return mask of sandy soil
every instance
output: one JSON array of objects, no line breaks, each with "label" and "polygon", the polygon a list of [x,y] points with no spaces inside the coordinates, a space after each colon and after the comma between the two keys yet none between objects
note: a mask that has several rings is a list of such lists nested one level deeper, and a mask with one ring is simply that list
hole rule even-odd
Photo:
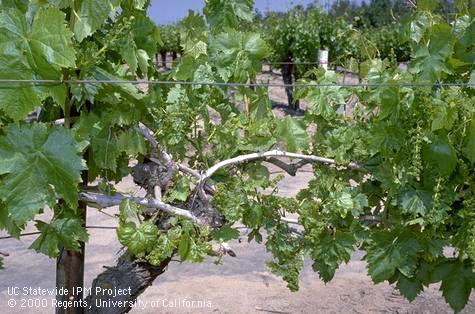
[{"label": "sandy soil", "polygon": [[[301,275],[301,289],[297,292],[293,293],[288,290],[282,280],[269,273],[265,267],[265,261],[270,258],[263,245],[250,243],[243,237],[242,242],[234,241],[231,245],[237,254],[237,258],[225,257],[222,265],[215,265],[212,258],[199,265],[194,265],[175,261],[171,263],[166,273],[158,278],[154,283],[139,299],[142,308],[134,308],[131,313],[451,313],[449,307],[445,304],[437,285],[431,286],[413,302],[409,303],[391,286],[387,284],[374,285],[366,274],[366,264],[361,260],[362,252],[356,252],[349,264],[341,266],[332,282],[325,285],[311,269],[310,265],[306,265]],[[49,303],[46,308],[30,307],[20,308],[21,297],[8,296],[8,287],[39,287],[53,290],[55,281],[55,261],[27,249],[36,236],[23,237],[20,241],[14,239],[0,240],[0,250],[10,253],[10,257],[5,259],[5,270],[0,271],[0,313],[52,313],[51,297],[47,297]],[[88,288],[94,277],[102,271],[104,265],[113,265],[120,247],[114,230],[89,229],[90,239],[86,249],[86,268],[85,283]],[[279,185],[281,195],[290,196],[306,185],[311,178],[310,165],[294,177],[286,177]],[[92,208],[88,212],[88,226],[116,226],[116,220]],[[136,191],[130,179],[126,178],[118,187],[120,191]],[[285,96],[284,91],[271,91],[273,101],[282,103]],[[475,313],[475,299],[472,295],[471,301],[462,313]],[[17,303],[15,307],[9,307],[8,302],[13,298]],[[113,215],[118,208],[110,208],[106,212]],[[282,109],[276,109],[276,114],[282,114]],[[34,230],[34,226],[29,226],[28,231]],[[6,235],[0,231],[0,237]]]}]

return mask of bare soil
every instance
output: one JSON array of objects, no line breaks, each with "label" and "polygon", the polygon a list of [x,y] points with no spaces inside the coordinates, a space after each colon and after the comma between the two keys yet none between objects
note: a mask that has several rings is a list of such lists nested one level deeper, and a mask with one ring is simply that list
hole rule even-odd
[{"label": "bare soil", "polygon": [[[451,313],[436,285],[431,286],[410,304],[392,286],[385,284],[374,285],[367,275],[366,265],[361,259],[364,253],[357,251],[350,262],[339,269],[333,281],[326,286],[312,270],[310,264],[306,265],[301,275],[301,284],[299,292],[290,292],[283,281],[266,270],[265,262],[271,258],[262,244],[248,243],[244,235],[241,240],[229,243],[238,256],[234,258],[226,256],[220,265],[215,265],[212,258],[201,264],[195,265],[173,261],[166,273],[158,278],[139,298],[144,308],[134,308],[130,313]],[[0,313],[54,313],[52,308],[20,307],[21,297],[8,296],[8,287],[25,287],[54,289],[55,281],[55,261],[27,249],[36,236],[28,236],[18,240],[12,239],[0,240],[0,251],[9,253],[10,257],[5,259],[5,270],[0,271]],[[85,281],[86,287],[90,287],[93,278],[102,271],[104,266],[113,266],[121,248],[114,230],[89,229],[90,238],[86,248],[86,268]],[[312,175],[310,165],[293,177],[286,176],[279,186],[281,196],[290,196],[306,186]],[[87,226],[117,226],[116,219],[91,208],[88,212]],[[135,188],[129,176],[117,187],[121,191],[144,193]],[[284,91],[274,89],[270,91],[271,99],[276,103],[284,104],[286,98]],[[472,295],[471,300],[462,313],[475,313],[475,299]],[[284,106],[276,106],[276,115],[287,114]],[[107,214],[112,215],[117,212],[117,207],[105,210]],[[18,304],[14,307],[9,307],[7,302],[13,298]],[[280,79],[274,75],[269,78],[276,82]],[[27,231],[35,231],[34,226],[30,225]],[[39,218],[48,219],[47,213]],[[272,167],[271,172],[279,170]],[[51,306],[51,297],[46,297],[49,301]],[[6,235],[0,231],[0,237]]]}]

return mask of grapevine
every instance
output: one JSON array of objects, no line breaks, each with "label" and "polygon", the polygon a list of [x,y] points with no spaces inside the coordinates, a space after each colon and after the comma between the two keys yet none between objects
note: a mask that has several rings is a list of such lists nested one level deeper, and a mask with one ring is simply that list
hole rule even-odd
[{"label": "grapevine", "polygon": [[[248,88],[245,83],[257,81],[263,61],[277,57],[294,61],[311,59],[323,43],[335,43],[317,23],[305,28],[305,19],[329,21],[323,12],[294,11],[285,16],[286,22],[273,35],[256,33],[251,26],[254,17],[252,0],[207,0],[203,16],[192,12],[180,24],[180,57],[167,73],[158,70],[152,61],[163,45],[159,29],[146,14],[151,1],[135,0],[70,0],[26,1],[0,1],[0,128],[0,228],[18,239],[28,223],[34,221],[40,234],[30,248],[54,258],[66,252],[80,252],[89,236],[85,227],[85,211],[119,205],[117,238],[126,249],[115,266],[105,270],[93,281],[93,287],[104,285],[131,286],[131,275],[141,273],[141,280],[132,281],[132,296],[120,296],[124,302],[137,297],[167,268],[172,258],[199,264],[208,256],[216,256],[217,263],[224,262],[223,254],[235,255],[228,243],[240,236],[237,224],[249,230],[248,239],[263,243],[272,256],[266,266],[284,279],[291,290],[297,290],[304,261],[310,258],[313,270],[326,282],[331,281],[341,263],[348,263],[356,249],[362,250],[373,283],[390,282],[411,302],[431,283],[439,283],[445,300],[456,312],[463,309],[475,284],[474,262],[475,94],[474,15],[469,6],[461,6],[453,24],[447,22],[422,3],[406,22],[408,50],[388,52],[404,60],[410,50],[408,70],[398,67],[392,59],[380,60],[369,45],[364,52],[338,47],[342,55],[366,54],[362,81],[372,85],[348,87],[334,84],[342,80],[333,70],[296,71],[299,88],[292,91],[292,99],[308,103],[304,116],[276,118],[265,87]],[[278,185],[283,176],[272,177],[268,168],[272,164],[291,176],[310,163],[315,178],[293,198],[279,196]],[[129,175],[144,191],[143,197],[117,191],[115,184]],[[336,30],[336,37],[356,38],[350,27]],[[298,215],[297,227],[290,225],[286,212]],[[291,22],[296,21],[298,32],[287,38]],[[348,115],[340,109],[350,103],[356,105]],[[455,255],[444,255],[444,247],[453,247]],[[429,86],[441,82],[461,84],[454,86]],[[50,219],[38,218],[45,211],[52,214]],[[0,266],[9,258],[0,252]],[[269,17],[269,28],[280,22]],[[174,84],[146,84],[165,80]],[[92,305],[95,295],[84,296]],[[116,311],[126,312],[130,303]],[[316,132],[307,132],[310,126],[316,126]],[[32,84],[28,80],[50,80]],[[131,83],[143,79],[143,85]],[[372,41],[365,37],[359,43]],[[226,83],[244,84],[232,87]]]}]

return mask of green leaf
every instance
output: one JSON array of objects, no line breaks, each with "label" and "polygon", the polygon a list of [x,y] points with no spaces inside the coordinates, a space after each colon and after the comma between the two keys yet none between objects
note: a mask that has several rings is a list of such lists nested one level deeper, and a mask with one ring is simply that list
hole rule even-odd
[{"label": "green leaf", "polygon": [[137,59],[139,67],[139,68],[142,72],[143,73],[147,73],[150,58],[146,51],[142,49],[138,49],[136,52]]},{"label": "green leaf", "polygon": [[429,268],[427,263],[423,261],[420,265],[417,271],[416,275],[410,278],[400,273],[399,272],[396,287],[402,295],[412,302],[419,294],[424,289],[424,285],[428,285],[429,279]]},{"label": "green leaf", "polygon": [[[137,87],[132,84],[126,82],[119,84],[102,84],[101,87],[103,89],[107,87],[116,90],[121,93],[124,97],[128,97],[134,100],[141,100],[144,96],[138,89]],[[113,81],[124,81],[121,77],[115,74],[110,73],[102,68],[96,67],[93,69],[94,75],[94,79],[98,80]]]},{"label": "green leaf", "polygon": [[74,31],[76,39],[80,42],[85,38],[93,34],[102,25],[109,15],[114,14],[120,4],[120,0],[104,0],[100,1],[90,0],[79,0],[76,5],[78,8],[77,13],[78,17],[75,22],[74,27]]},{"label": "green leaf", "polygon": [[[17,11],[0,12],[0,79],[15,79],[19,80],[40,79],[61,79],[60,71],[61,67],[75,67],[75,52],[72,46],[71,33],[64,24],[65,14],[57,9],[53,8],[41,9],[34,15],[31,27],[25,17]],[[35,86],[24,84],[13,84],[5,85],[0,86],[0,109],[4,110],[6,114],[15,120],[21,120],[30,112],[41,105],[40,101],[50,94],[60,105],[64,102],[65,90],[63,86]]]},{"label": "green leaf", "polygon": [[31,245],[30,248],[47,255],[51,257],[57,256],[59,252],[58,247],[60,245],[69,250],[78,251],[81,247],[81,242],[86,242],[88,239],[88,235],[80,219],[76,217],[71,217],[53,220],[51,224],[44,223],[43,221],[37,221],[36,226],[42,233]]},{"label": "green leaf", "polygon": [[378,283],[391,278],[397,270],[406,276],[412,277],[413,273],[417,266],[417,255],[423,249],[414,234],[408,231],[404,231],[400,233],[396,233],[388,231],[378,231],[371,234],[370,242],[367,248],[367,252],[364,258],[368,263],[368,272],[374,282]]},{"label": "green leaf", "polygon": [[446,24],[437,24],[431,27],[431,28],[425,45],[420,45],[414,54],[414,60],[412,64],[413,65],[410,70],[414,73],[419,73],[420,78],[432,82],[441,79],[443,73],[450,74],[452,73],[447,64],[447,58],[453,53],[454,37],[451,28]]},{"label": "green leaf", "polygon": [[475,118],[472,118],[471,124],[468,128],[467,133],[465,140],[465,145],[463,149],[464,154],[471,162],[475,164]]},{"label": "green leaf", "polygon": [[434,112],[432,116],[432,121],[431,130],[436,131],[442,129],[450,130],[457,117],[456,116],[456,112],[455,108],[454,108],[442,101],[436,101],[436,107]]},{"label": "green leaf", "polygon": [[264,214],[263,212],[263,208],[260,206],[257,205],[253,206],[249,207],[251,208],[247,208],[246,212],[243,215],[243,223],[247,226],[253,229],[258,229],[261,227],[263,219]]},{"label": "green leaf", "polygon": [[474,69],[471,73],[470,78],[468,84],[472,84],[470,86],[470,88],[475,89],[475,71]]},{"label": "green leaf", "polygon": [[430,166],[435,167],[438,172],[443,176],[447,176],[451,174],[454,170],[456,166],[457,162],[457,158],[455,150],[448,140],[447,136],[433,136],[431,139],[431,143],[424,146],[422,156],[424,161],[428,163]]},{"label": "green leaf", "polygon": [[133,218],[137,217],[137,215],[141,213],[141,206],[134,202],[129,199],[125,199],[120,203],[119,207],[120,219],[125,222],[131,218]]},{"label": "green leaf", "polygon": [[133,156],[137,156],[139,154],[145,155],[147,152],[147,145],[143,136],[133,129],[129,129],[125,132],[120,134],[117,141],[117,146],[119,151],[125,152],[129,155]]},{"label": "green leaf", "polygon": [[316,241],[316,245],[311,254],[314,261],[312,268],[319,273],[320,278],[325,282],[329,282],[334,276],[336,270],[342,262],[346,263],[350,261],[353,252],[355,248],[356,240],[354,236],[350,233],[337,231],[334,235],[327,232],[323,232]]},{"label": "green leaf", "polygon": [[57,7],[61,8],[65,8],[71,6],[72,2],[72,0],[47,0],[49,3]]},{"label": "green leaf", "polygon": [[191,239],[189,233],[185,232],[186,233],[182,233],[178,248],[178,253],[182,261],[188,260],[187,259],[190,252],[191,246]]},{"label": "green leaf", "polygon": [[253,9],[253,0],[236,0],[232,1],[220,0],[208,0],[204,9],[204,12],[209,23],[214,29],[222,29],[227,27],[234,28],[238,28],[242,20],[250,22],[253,18],[254,14]]},{"label": "green leaf", "polygon": [[61,67],[75,67],[75,52],[71,40],[72,34],[70,30],[65,27],[65,14],[57,9],[52,8],[40,9],[36,14],[33,20],[31,33],[29,35],[30,62],[34,62],[36,69],[41,73],[48,71],[52,65],[58,69]]},{"label": "green leaf", "polygon": [[132,74],[135,74],[138,66],[138,62],[136,54],[136,46],[133,37],[131,33],[130,33],[123,37],[123,41],[120,47],[120,53],[132,72]]},{"label": "green leaf", "polygon": [[268,55],[269,49],[265,41],[261,38],[260,34],[254,33],[245,33],[243,37],[244,51],[248,52],[251,60],[260,61]]},{"label": "green leaf", "polygon": [[[159,31],[154,21],[144,14],[134,14],[135,19],[132,22],[131,31],[132,31],[137,49],[139,49],[137,53],[140,67],[140,58],[142,58],[140,50],[144,50],[148,56],[154,56],[157,52],[157,48],[159,44],[163,44],[161,41]],[[179,36],[177,33],[175,36]]]},{"label": "green leaf", "polygon": [[431,193],[426,191],[411,189],[409,189],[404,192],[400,194],[399,205],[404,213],[426,215],[431,208],[432,203],[431,198]]},{"label": "green leaf", "polygon": [[457,259],[451,259],[447,261],[440,263],[434,270],[431,275],[431,281],[434,282],[442,281],[441,287],[440,287],[447,302],[455,312],[460,312],[465,307],[475,283],[475,274],[473,271],[471,266],[465,265]]},{"label": "green leaf", "polygon": [[216,241],[220,241],[224,242],[239,238],[240,234],[241,233],[237,230],[232,228],[228,225],[224,225],[218,230],[213,233],[213,237]]},{"label": "green leaf", "polygon": [[96,136],[92,138],[91,143],[91,155],[94,160],[95,164],[104,169],[115,171],[117,167],[117,159],[120,154],[118,147],[118,142],[117,137],[115,133],[112,129],[112,127],[104,127]]},{"label": "green leaf", "polygon": [[[17,9],[24,14],[25,13],[28,11],[29,3],[31,1],[27,0],[0,0],[0,8],[4,9],[8,9],[13,8]],[[56,0],[54,1],[58,1],[60,0]]]},{"label": "green leaf", "polygon": [[72,208],[76,208],[78,199],[78,185],[81,181],[80,172],[86,168],[80,156],[80,150],[70,131],[59,127],[49,128],[43,124],[33,124],[17,126],[11,125],[5,128],[4,135],[0,137],[0,159],[8,162],[0,162],[0,174],[4,175],[0,189],[0,198],[8,209],[14,222],[20,226],[33,218],[45,205],[54,206],[57,197],[64,199]]},{"label": "green leaf", "polygon": [[439,4],[439,0],[418,0],[417,3],[417,9],[420,10],[424,10],[431,11],[435,9]]},{"label": "green leaf", "polygon": [[181,201],[183,202],[187,200],[190,193],[190,179],[186,176],[182,176],[177,179],[177,180],[175,184],[171,190],[168,190],[168,194],[166,196],[167,201],[173,202],[176,201]]},{"label": "green leaf", "polygon": [[156,225],[149,221],[147,221],[140,224],[138,228],[134,222],[121,223],[117,231],[118,236],[120,243],[127,247],[130,252],[134,255],[137,255],[151,251],[152,248],[159,235],[159,231]]},{"label": "green leaf", "polygon": [[286,145],[287,150],[291,152],[295,152],[300,151],[307,148],[309,143],[308,135],[306,131],[305,125],[302,120],[298,120],[298,119],[287,116],[284,120],[278,122],[277,132],[279,137],[283,139]]}]

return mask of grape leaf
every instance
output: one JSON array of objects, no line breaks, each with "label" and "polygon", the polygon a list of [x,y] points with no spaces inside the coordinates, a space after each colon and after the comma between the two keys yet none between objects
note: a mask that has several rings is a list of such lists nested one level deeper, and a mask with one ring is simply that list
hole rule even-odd
[{"label": "grape leaf", "polygon": [[77,186],[81,181],[80,172],[86,168],[81,158],[79,145],[75,142],[70,131],[60,127],[48,128],[45,124],[20,125],[10,125],[4,129],[4,135],[0,137],[0,159],[8,161],[0,163],[0,174],[5,175],[0,190],[0,198],[8,209],[14,222],[20,226],[30,220],[45,206],[54,204],[57,197],[64,199],[72,208],[76,208],[78,197]]},{"label": "grape leaf", "polygon": [[394,275],[396,270],[409,277],[411,277],[417,266],[417,256],[422,248],[414,234],[408,231],[404,231],[400,233],[396,233],[385,231],[379,231],[372,234],[370,239],[370,243],[367,249],[367,252],[364,258],[368,263],[368,272],[374,282],[378,283],[389,279]]},{"label": "grape leaf", "polygon": [[50,4],[54,5],[60,8],[65,8],[71,6],[72,0],[47,0]]},{"label": "grape leaf", "polygon": [[[135,43],[138,49],[146,52],[148,56],[153,56],[157,51],[157,46],[163,44],[160,37],[160,33],[155,23],[148,17],[144,14],[136,14],[135,18],[132,22],[132,26],[131,30],[133,34]],[[174,34],[175,36],[179,36],[179,34]],[[140,56],[139,57],[139,66],[140,64]],[[137,54],[139,55],[139,51]]]},{"label": "grape leaf", "polygon": [[308,135],[306,131],[304,123],[300,120],[287,116],[286,118],[278,122],[278,126],[277,130],[278,134],[285,142],[287,150],[291,152],[295,152],[300,151],[308,147]]},{"label": "grape leaf", "polygon": [[218,29],[222,29],[227,27],[232,28],[238,28],[240,25],[240,19],[248,22],[252,21],[254,15],[253,10],[253,0],[236,0],[232,1],[220,0],[208,0],[204,12],[206,16],[208,22],[213,28]]},{"label": "grape leaf", "polygon": [[429,282],[429,265],[425,262],[421,262],[418,271],[416,275],[410,278],[400,273],[399,272],[396,287],[402,295],[412,302],[419,294]]},{"label": "grape leaf", "polygon": [[[15,8],[22,12],[22,13],[26,13],[28,10],[29,0],[0,0],[0,8],[4,9]],[[59,0],[55,0],[57,1]]]},{"label": "grape leaf", "polygon": [[418,0],[417,3],[417,8],[418,10],[431,11],[435,9],[439,4],[439,0]]},{"label": "grape leaf", "polygon": [[475,286],[475,274],[470,266],[465,265],[457,259],[451,259],[437,265],[433,272],[431,274],[431,282],[436,282],[443,281],[440,287],[447,302],[455,312],[461,311],[467,303],[473,287]]},{"label": "grape leaf", "polygon": [[119,151],[123,151],[132,156],[135,156],[139,154],[145,155],[147,151],[147,146],[145,142],[144,137],[136,131],[132,129],[130,129],[125,132],[120,134],[117,140],[117,146]]},{"label": "grape leaf", "polygon": [[180,241],[178,247],[178,253],[182,261],[184,261],[187,259],[190,252],[191,246],[191,240],[190,236],[188,232],[183,232],[185,233],[182,233]]},{"label": "grape leaf", "polygon": [[[48,8],[39,10],[34,16],[31,26],[27,23],[26,18],[17,11],[0,12],[0,79],[12,79],[23,80],[43,78],[48,79],[61,79],[60,67],[75,67],[75,53],[72,47],[71,33],[64,24],[65,14],[57,9]],[[63,104],[65,96],[65,90],[63,86],[34,86],[23,84],[14,84],[10,85],[3,85],[0,89],[0,109],[4,109],[6,114],[16,120],[21,120],[30,112],[41,105],[40,99],[48,95],[52,95],[58,103]]]},{"label": "grape leaf", "polygon": [[63,67],[75,67],[75,52],[73,48],[71,39],[72,35],[71,31],[65,27],[65,14],[57,9],[51,8],[38,10],[33,20],[31,33],[29,35],[29,50],[31,54],[30,58],[30,62],[36,65],[34,68],[41,73],[50,71],[52,65],[56,69]]},{"label": "grape leaf", "polygon": [[448,140],[446,136],[435,136],[431,138],[431,143],[424,146],[422,156],[424,161],[431,166],[435,167],[436,169],[441,175],[446,176],[450,175],[454,170],[456,166],[457,162],[457,158],[455,150]]},{"label": "grape leaf", "polygon": [[417,190],[410,188],[412,189],[408,189],[400,194],[399,205],[404,213],[417,214],[424,216],[430,209],[432,205],[431,197],[431,193],[426,191],[421,190]]},{"label": "grape leaf", "polygon": [[312,268],[319,273],[320,278],[325,282],[329,282],[334,276],[336,270],[341,263],[350,261],[356,242],[355,238],[351,233],[338,231],[333,235],[324,231],[323,236],[320,236],[312,253],[314,261]]},{"label": "grape leaf", "polygon": [[88,239],[88,235],[85,228],[83,227],[81,219],[74,217],[55,219],[50,225],[42,221],[36,221],[36,227],[41,231],[41,235],[31,244],[30,248],[47,255],[51,257],[56,257],[59,252],[58,246],[63,245],[66,249],[75,251],[80,249],[81,245],[81,242],[86,242]]},{"label": "grape leaf", "polygon": [[151,221],[147,221],[140,224],[138,228],[134,222],[121,223],[118,229],[117,228],[117,233],[120,243],[127,247],[132,254],[136,255],[150,251],[158,237],[159,233],[157,226],[150,222]]},{"label": "grape leaf", "polygon": [[78,9],[77,13],[78,17],[74,25],[74,31],[76,39],[80,42],[85,38],[93,34],[100,27],[110,14],[113,14],[120,4],[120,0],[105,0],[101,1],[89,0],[79,0],[77,5]]},{"label": "grape leaf", "polygon": [[131,33],[130,33],[123,37],[122,36],[122,41],[120,47],[120,53],[132,72],[132,74],[135,74],[138,66],[138,62],[136,54],[136,47],[133,36]]},{"label": "grape leaf", "polygon": [[133,202],[129,199],[125,199],[120,203],[119,207],[120,219],[125,222],[130,218],[135,217],[139,214],[140,214],[141,210],[140,205],[136,204],[138,203]]},{"label": "grape leaf", "polygon": [[229,241],[233,239],[237,239],[238,238],[240,234],[238,230],[232,228],[228,225],[224,225],[218,230],[213,233],[213,238],[218,241]]},{"label": "grape leaf", "polygon": [[471,124],[470,125],[468,129],[465,141],[465,146],[463,149],[463,151],[465,155],[471,162],[475,164],[475,118],[472,118]]}]

